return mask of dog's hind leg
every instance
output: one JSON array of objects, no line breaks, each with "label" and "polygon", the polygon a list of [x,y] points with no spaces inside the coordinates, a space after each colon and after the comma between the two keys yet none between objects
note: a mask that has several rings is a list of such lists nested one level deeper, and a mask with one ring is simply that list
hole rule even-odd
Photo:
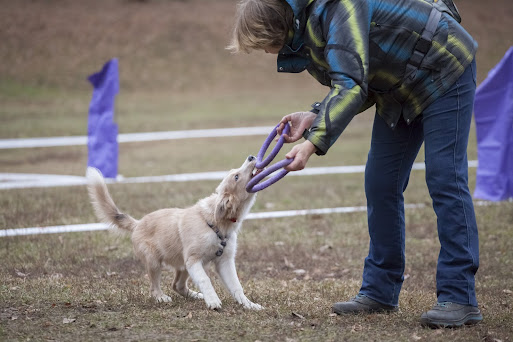
[{"label": "dog's hind leg", "polygon": [[176,272],[173,284],[173,290],[177,292],[179,294],[185,297],[189,297],[195,299],[203,299],[203,295],[201,293],[190,290],[187,285],[187,281],[189,277],[189,273],[185,270],[176,270]]},{"label": "dog's hind leg", "polygon": [[159,302],[170,302],[172,301],[171,297],[167,296],[162,292],[160,284],[161,276],[161,266],[162,265],[148,262],[147,265],[147,270],[150,281],[150,292],[151,296],[155,298]]}]

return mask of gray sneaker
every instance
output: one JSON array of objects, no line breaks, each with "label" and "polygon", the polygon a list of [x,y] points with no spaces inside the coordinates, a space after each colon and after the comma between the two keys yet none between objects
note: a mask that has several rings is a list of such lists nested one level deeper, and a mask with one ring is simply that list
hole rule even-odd
[{"label": "gray sneaker", "polygon": [[422,325],[431,327],[432,328],[450,328],[459,327],[465,325],[478,324],[483,318],[479,308],[469,305],[464,305],[448,302],[439,302],[432,309],[422,314],[420,320]]},{"label": "gray sneaker", "polygon": [[372,313],[381,312],[394,312],[398,311],[398,306],[391,306],[380,303],[362,294],[358,294],[357,296],[353,298],[349,301],[335,303],[333,306],[333,310],[335,313],[340,315],[345,314]]}]

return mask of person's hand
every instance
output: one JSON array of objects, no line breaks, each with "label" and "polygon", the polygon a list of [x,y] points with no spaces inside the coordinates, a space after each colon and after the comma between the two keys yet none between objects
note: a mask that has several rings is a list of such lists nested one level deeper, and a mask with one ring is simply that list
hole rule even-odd
[{"label": "person's hand", "polygon": [[285,142],[290,143],[297,141],[302,138],[302,135],[305,129],[309,128],[317,115],[312,112],[296,112],[287,115],[282,118],[279,125],[277,129],[278,138],[280,137],[286,123],[289,122],[291,127],[288,136],[287,134],[283,135]]},{"label": "person's hand", "polygon": [[308,139],[306,141],[300,144],[295,145],[290,152],[287,153],[285,157],[288,159],[294,158],[293,162],[284,168],[285,170],[290,171],[296,171],[304,169],[311,155],[316,151],[316,147]]}]

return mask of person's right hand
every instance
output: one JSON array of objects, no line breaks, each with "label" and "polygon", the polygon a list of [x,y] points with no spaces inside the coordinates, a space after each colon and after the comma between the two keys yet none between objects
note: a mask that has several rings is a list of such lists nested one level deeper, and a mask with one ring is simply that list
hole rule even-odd
[{"label": "person's right hand", "polygon": [[309,128],[317,115],[312,112],[297,112],[286,115],[282,118],[279,125],[277,129],[278,139],[282,132],[284,128],[286,123],[289,122],[290,124],[290,131],[288,135],[286,134],[283,135],[285,142],[290,143],[297,141],[302,138],[304,130]]}]

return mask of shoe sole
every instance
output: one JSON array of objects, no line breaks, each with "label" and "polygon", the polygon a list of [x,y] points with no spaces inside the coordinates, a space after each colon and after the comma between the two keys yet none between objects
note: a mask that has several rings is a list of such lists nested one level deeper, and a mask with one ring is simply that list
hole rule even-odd
[{"label": "shoe sole", "polygon": [[453,321],[438,321],[427,319],[421,319],[421,325],[436,329],[439,328],[456,328],[461,327],[465,325],[473,325],[477,324],[483,320],[482,314],[470,313],[461,320]]},{"label": "shoe sole", "polygon": [[334,308],[332,308],[333,312],[337,314],[338,315],[352,315],[365,314],[384,313],[386,314],[398,312],[399,310],[398,308],[390,309],[372,309],[362,310],[344,311],[338,310]]}]

